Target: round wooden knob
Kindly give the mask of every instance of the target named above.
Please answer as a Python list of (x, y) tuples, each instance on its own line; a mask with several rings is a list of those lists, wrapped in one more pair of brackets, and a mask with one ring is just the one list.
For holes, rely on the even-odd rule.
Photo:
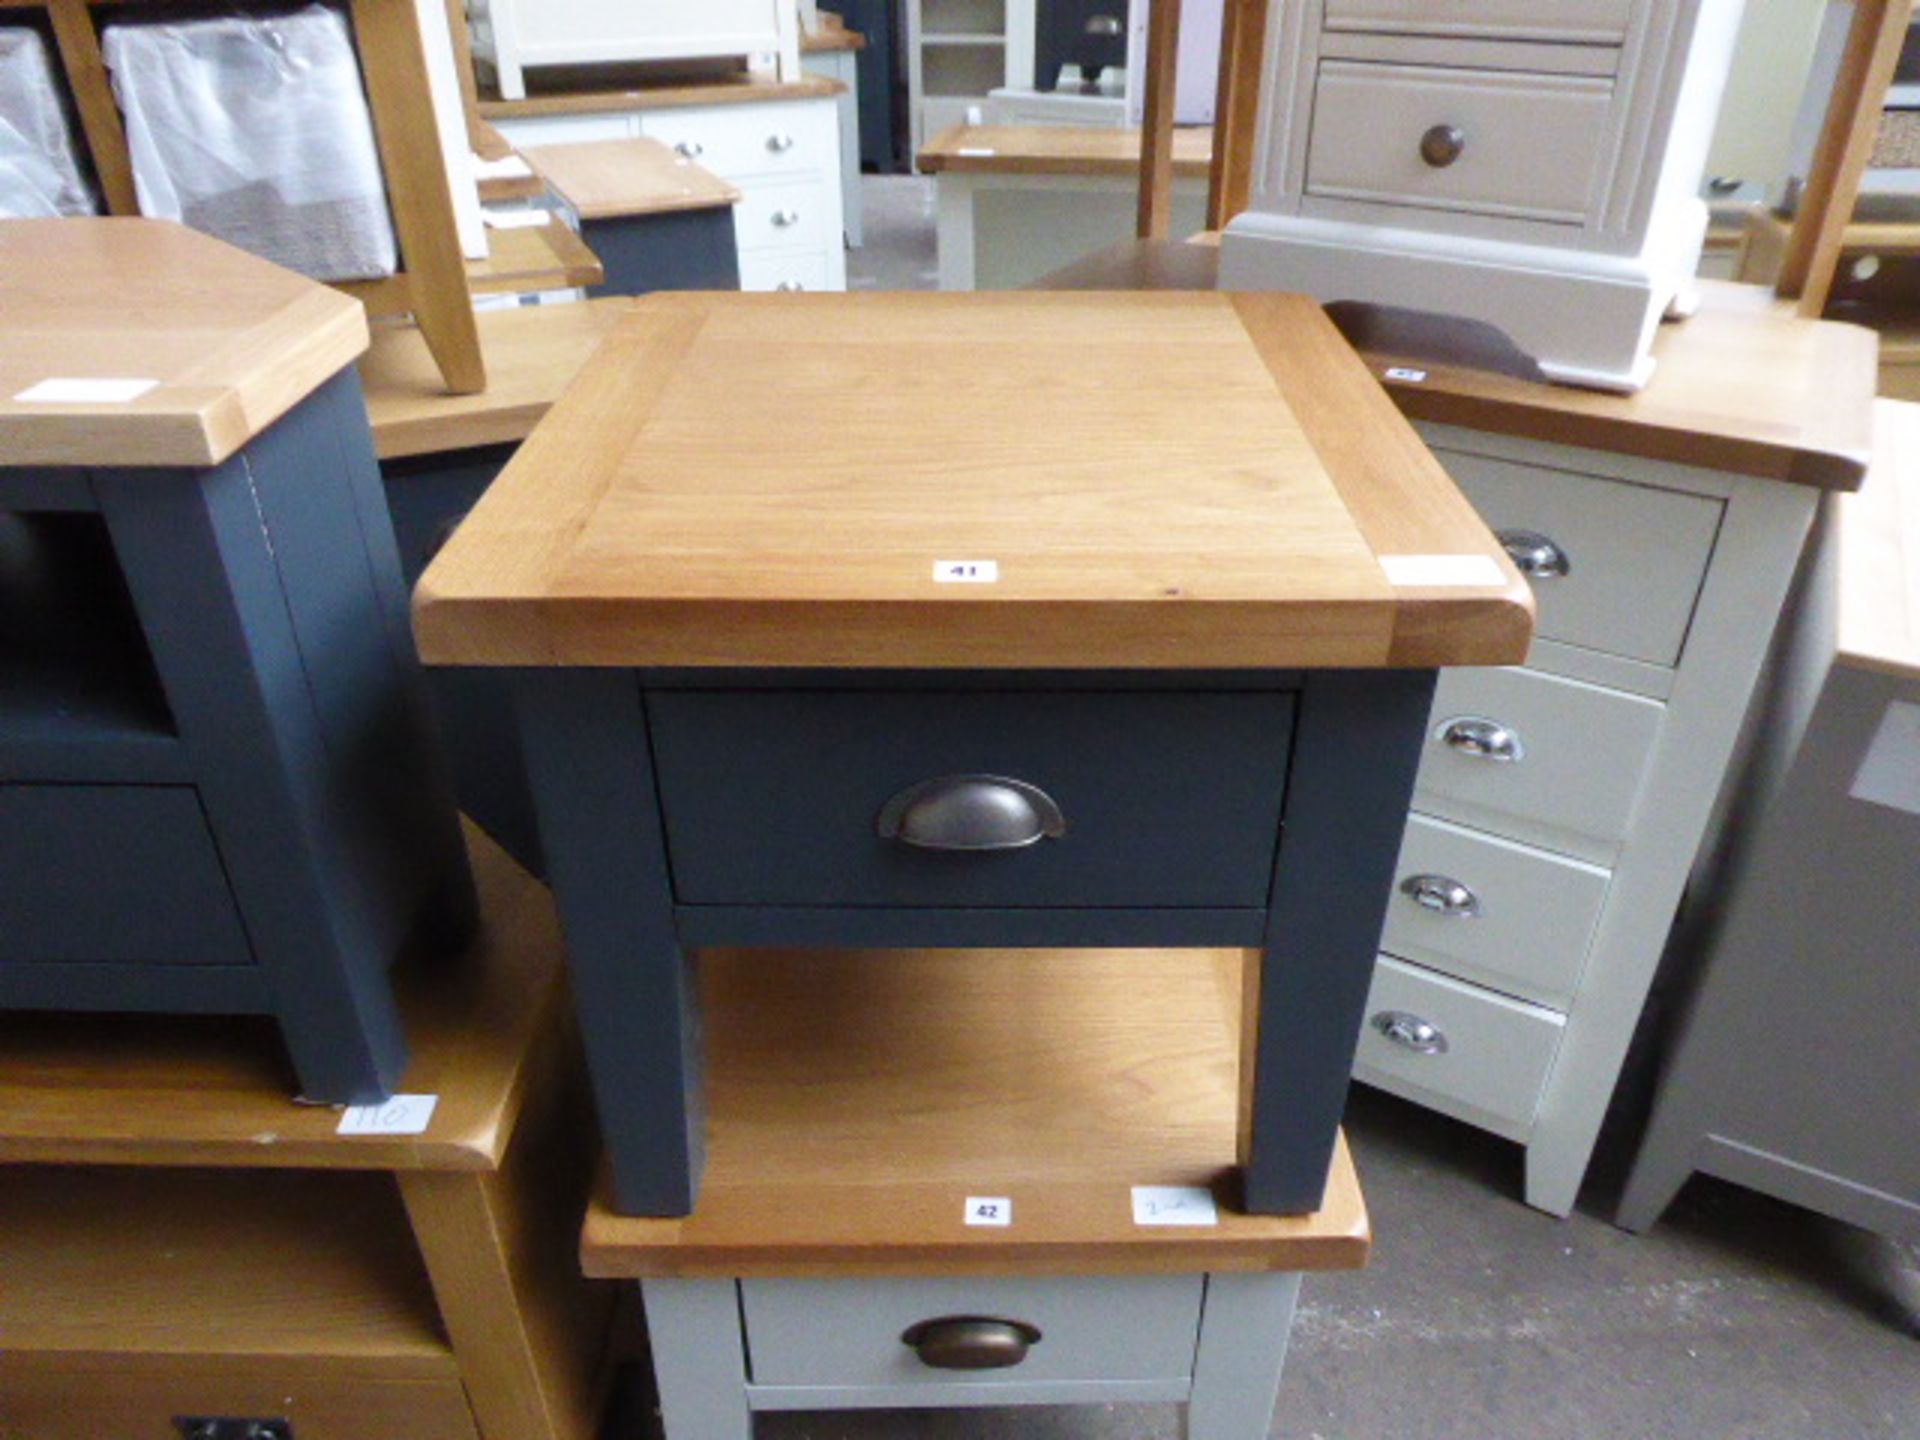
[(1425, 131), (1420, 142), (1420, 153), (1423, 160), (1431, 167), (1444, 168), (1454, 163), (1464, 151), (1466, 138), (1463, 129), (1453, 125), (1437, 125)]

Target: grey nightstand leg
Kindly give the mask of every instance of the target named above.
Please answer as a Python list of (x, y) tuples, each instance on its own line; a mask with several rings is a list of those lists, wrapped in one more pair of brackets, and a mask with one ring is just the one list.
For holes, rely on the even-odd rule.
[(746, 1391), (745, 1345), (735, 1282), (728, 1280), (663, 1278), (642, 1280), (641, 1286), (666, 1440), (751, 1440), (752, 1426)]
[(1244, 1166), (1245, 1208), (1251, 1213), (1296, 1214), (1319, 1209), (1371, 980), (1436, 677), (1433, 671), (1313, 671), (1301, 693), (1282, 835), (1259, 977), (1258, 1022), (1247, 1101), (1252, 1107)]
[[(335, 421), (310, 402), (270, 432), (310, 459), (244, 452), (214, 469), (96, 473), (94, 485), (213, 829), (255, 956), (275, 993), (275, 1010), (307, 1098), (337, 1102), (375, 1101), (394, 1091), (408, 1056), (386, 970), (413, 916), (408, 911), (423, 868), (437, 868), (453, 895), (468, 895), (464, 856), (447, 855), (451, 807), (442, 822), (409, 805), (410, 827), (380, 803), (359, 811), (343, 799), (365, 780), (385, 800), (398, 779), (421, 786), (435, 764), (413, 731), (385, 620), (367, 577), (368, 555), (327, 449), (311, 442)], [(303, 545), (360, 571), (326, 597), (289, 595), (284, 568)], [(310, 530), (299, 543), (271, 529), (268, 490), (301, 490), (332, 493), (332, 503), (305, 504), (297, 521)], [(389, 847), (360, 845), (375, 823), (394, 827)]]
[(1196, 1358), (1192, 1393), (1186, 1416), (1185, 1440), (1268, 1440), (1286, 1355), (1300, 1281), (1299, 1274), (1211, 1274), (1208, 1278)]
[(543, 847), (565, 934), (573, 983), (619, 1206), (623, 1214), (688, 1215), (699, 1186), (703, 1141), (696, 975), (676, 936), (671, 891), (640, 685), (631, 671), (559, 669), (523, 673), (516, 681), (516, 694)]

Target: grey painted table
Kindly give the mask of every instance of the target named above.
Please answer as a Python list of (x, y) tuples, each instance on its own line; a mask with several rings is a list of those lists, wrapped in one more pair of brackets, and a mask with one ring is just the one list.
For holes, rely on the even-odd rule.
[[(1259, 951), (1240, 1205), (1251, 1212), (1307, 1213), (1321, 1200), (1437, 666), (1517, 660), (1531, 635), (1525, 582), (1316, 307), (1279, 296), (760, 297), (652, 296), (620, 325), (426, 572), (416, 596), (415, 630), (430, 662), (512, 671), (545, 856), (564, 921), (619, 1207), (639, 1215), (697, 1214), (704, 1137), (697, 949), (717, 945), (999, 946), (1238, 945)], [(855, 414), (825, 411), (817, 399), (884, 372), (896, 383)], [(1168, 345), (1203, 384), (1166, 386)]]
[(458, 824), (426, 724), (395, 547), (352, 360), (366, 344), (358, 303), (192, 232), (153, 222), (117, 221), (10, 224), (0, 245), (0, 291), (9, 318), (0, 364), (0, 631), (8, 657), (0, 681), (0, 1007), (266, 1014), (277, 1018), (306, 1097), (335, 1103), (385, 1098), (405, 1065), (405, 1041), (385, 971), (406, 944), (426, 932), (454, 940), (471, 924), (473, 896)]

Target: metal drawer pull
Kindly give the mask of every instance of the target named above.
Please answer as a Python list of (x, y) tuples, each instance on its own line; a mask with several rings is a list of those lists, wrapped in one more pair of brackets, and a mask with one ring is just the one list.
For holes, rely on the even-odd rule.
[(1449, 1046), (1444, 1033), (1424, 1018), (1405, 1011), (1383, 1011), (1375, 1014), (1369, 1022), (1374, 1029), (1392, 1043), (1421, 1054), (1436, 1055), (1447, 1053)]
[(1064, 836), (1067, 825), (1057, 804), (1043, 790), (1022, 781), (987, 775), (955, 775), (921, 782), (891, 797), (880, 812), (876, 826), (881, 837), (924, 849), (951, 851), (991, 851), (1024, 848), (1044, 839)]
[(1400, 883), (1400, 890), (1422, 908), (1443, 916), (1461, 918), (1474, 918), (1482, 913), (1479, 898), (1472, 889), (1460, 881), (1442, 875), (1422, 873), (1412, 876)]
[(795, 293), (804, 291), (805, 285), (797, 281), (788, 280), (780, 282), (775, 288), (778, 293)]
[(932, 1368), (952, 1370), (978, 1370), (1008, 1368), (1020, 1364), (1043, 1335), (1037, 1328), (1022, 1322), (986, 1317), (956, 1316), (920, 1321), (901, 1335), (902, 1342), (914, 1349), (923, 1364)]
[(687, 160), (696, 160), (704, 154), (704, 146), (696, 140), (683, 140), (674, 146), (675, 152)]
[(1432, 168), (1446, 168), (1458, 160), (1464, 151), (1466, 136), (1460, 127), (1448, 124), (1432, 126), (1422, 135), (1419, 148), (1421, 157)]
[(1111, 37), (1121, 35), (1123, 27), (1120, 19), (1113, 15), (1094, 15), (1085, 22), (1085, 33), (1089, 35)]
[(767, 147), (769, 151), (778, 154), (786, 153), (794, 148), (796, 141), (792, 134), (782, 133), (777, 133), (770, 136), (767, 141)]
[(1495, 720), (1478, 717), (1463, 717), (1447, 722), (1438, 734), (1443, 742), (1457, 753), (1498, 763), (1516, 763), (1524, 758), (1525, 749), (1517, 733)]
[(771, 223), (777, 227), (786, 228), (798, 224), (801, 218), (800, 212), (793, 209), (783, 209), (772, 212)]
[(1571, 565), (1567, 553), (1550, 537), (1528, 530), (1512, 529), (1497, 531), (1497, 537), (1517, 568), (1530, 579), (1548, 579), (1565, 577), (1570, 573)]

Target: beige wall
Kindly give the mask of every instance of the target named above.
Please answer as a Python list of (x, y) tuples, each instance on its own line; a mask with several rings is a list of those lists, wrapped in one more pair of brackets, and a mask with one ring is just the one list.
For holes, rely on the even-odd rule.
[(1707, 169), (1708, 176), (1732, 176), (1765, 183), (1776, 198), (1787, 165), (1789, 142), (1826, 0), (1749, 0)]

